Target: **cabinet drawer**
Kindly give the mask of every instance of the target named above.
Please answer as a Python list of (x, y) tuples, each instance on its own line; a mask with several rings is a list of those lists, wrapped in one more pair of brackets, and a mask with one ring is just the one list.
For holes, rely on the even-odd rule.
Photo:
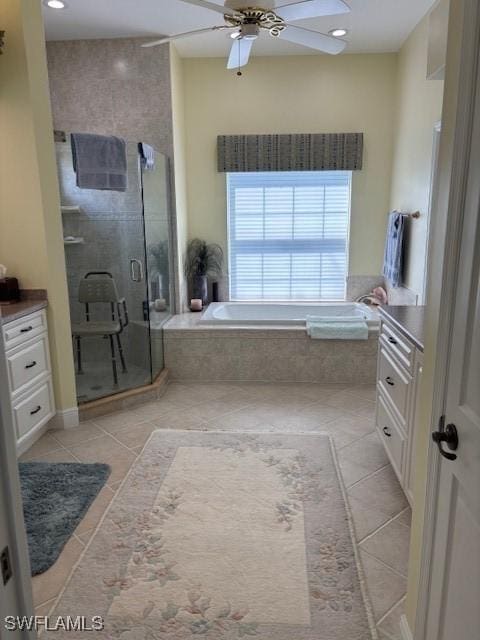
[(415, 350), (415, 346), (393, 326), (382, 319), (380, 340), (382, 345), (388, 348), (405, 368), (410, 372), (413, 372)]
[(403, 461), (405, 449), (406, 440), (401, 430), (397, 425), (384, 399), (379, 395), (377, 399), (376, 424), (378, 434), (384, 445), (389, 458), (400, 481), (402, 482)]
[(33, 392), (13, 406), (14, 421), (18, 440), (42, 423), (44, 423), (53, 416), (54, 412), (53, 395), (50, 378), (40, 386), (36, 388)]
[(3, 326), (3, 331), (6, 350), (21, 344), (42, 333), (47, 331), (47, 326), (46, 315), (44, 311), (40, 311), (29, 315), (16, 321), (8, 323)]
[(389, 398), (399, 413), (405, 425), (408, 418), (408, 399), (410, 383), (412, 379), (408, 372), (402, 369), (393, 359), (385, 347), (381, 346), (380, 351), (378, 369), (378, 386), (383, 393)]
[(26, 345), (9, 352), (7, 355), (7, 365), (9, 374), (10, 388), (11, 393), (14, 395), (21, 391), (27, 385), (32, 383), (44, 374), (49, 372), (49, 365), (48, 342), (47, 335), (43, 334), (33, 341), (29, 341)]

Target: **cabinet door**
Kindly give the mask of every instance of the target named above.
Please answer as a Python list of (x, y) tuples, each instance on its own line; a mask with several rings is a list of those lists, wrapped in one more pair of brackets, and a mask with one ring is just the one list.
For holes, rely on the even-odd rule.
[(405, 452), (406, 442), (404, 434), (402, 430), (398, 425), (388, 404), (388, 400), (381, 393), (377, 397), (376, 422), (377, 433), (384, 446), (393, 468), (401, 484), (403, 485), (403, 475)]
[(398, 414), (400, 422), (405, 431), (408, 431), (408, 412), (411, 381), (411, 376), (406, 370), (397, 363), (388, 348), (383, 345), (380, 349), (380, 354), (378, 364), (377, 383), (378, 387), (389, 399), (394, 406)]

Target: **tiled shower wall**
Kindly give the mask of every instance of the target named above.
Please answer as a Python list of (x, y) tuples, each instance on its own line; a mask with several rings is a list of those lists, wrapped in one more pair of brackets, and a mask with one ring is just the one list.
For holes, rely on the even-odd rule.
[[(173, 138), (170, 57), (168, 45), (145, 49), (140, 46), (144, 39), (132, 38), (60, 41), (46, 43), (54, 128), (68, 132), (84, 132), (118, 136), (133, 142), (143, 141), (149, 143), (168, 158), (173, 172)], [(172, 234), (176, 231), (174, 202), (173, 173), (171, 178), (172, 208)], [(111, 224), (118, 222), (113, 201), (111, 211), (102, 210), (105, 222), (108, 213), (112, 213)], [(176, 281), (179, 276), (177, 270), (178, 260), (174, 252), (173, 257)], [(175, 251), (176, 244), (174, 236), (171, 251)], [(68, 251), (78, 249), (73, 247), (67, 247)]]
[(145, 49), (139, 45), (145, 40), (128, 38), (126, 39), (61, 41), (47, 43), (48, 65), (54, 125), (55, 129), (115, 135), (131, 140), (148, 142), (171, 159), (173, 154), (173, 141), (169, 51), (168, 45)]

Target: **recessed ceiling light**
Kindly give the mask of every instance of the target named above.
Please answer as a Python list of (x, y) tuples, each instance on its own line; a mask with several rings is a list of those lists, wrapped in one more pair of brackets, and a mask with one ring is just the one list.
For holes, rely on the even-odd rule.
[(335, 37), (342, 37), (348, 34), (348, 30), (344, 28), (337, 28), (329, 31), (329, 34)]
[(66, 3), (61, 0), (44, 0), (44, 4), (48, 7), (54, 9), (62, 9), (67, 7)]

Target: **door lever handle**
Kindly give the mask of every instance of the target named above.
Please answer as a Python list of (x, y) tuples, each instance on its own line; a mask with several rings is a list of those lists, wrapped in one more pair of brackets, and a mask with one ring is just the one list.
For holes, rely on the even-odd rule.
[(457, 460), (457, 455), (448, 452), (444, 450), (442, 444), (445, 443), (450, 450), (454, 451), (458, 449), (459, 442), (458, 433), (455, 424), (449, 424), (444, 428), (444, 417), (443, 415), (440, 421), (439, 430), (432, 433), (432, 439), (437, 445), (442, 456), (451, 461)]

